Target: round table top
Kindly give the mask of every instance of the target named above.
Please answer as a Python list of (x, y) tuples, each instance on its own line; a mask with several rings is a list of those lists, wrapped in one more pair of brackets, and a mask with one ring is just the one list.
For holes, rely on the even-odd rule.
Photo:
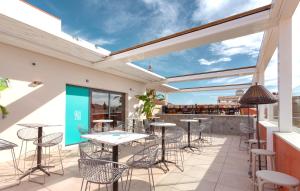
[(155, 116), (153, 116), (148, 118), (152, 119), (159, 119), (161, 117)]
[(110, 119), (100, 119), (98, 120), (93, 120), (94, 123), (110, 123), (114, 121)]
[(298, 186), (300, 183), (298, 179), (292, 176), (279, 172), (267, 170), (261, 170), (256, 172), (257, 177), (261, 178), (266, 181), (280, 186)]
[(198, 120), (194, 119), (180, 119), (181, 122), (200, 122)]
[(58, 124), (57, 125), (55, 124), (49, 124), (35, 123), (23, 123), (21, 124), (17, 124), (17, 125), (30, 128), (46, 127), (59, 126), (63, 126)]
[(177, 125), (174, 123), (159, 122), (158, 122), (154, 122), (149, 124), (152, 126), (161, 127), (173, 127)]
[(208, 118), (194, 118), (192, 119), (199, 120), (208, 120)]

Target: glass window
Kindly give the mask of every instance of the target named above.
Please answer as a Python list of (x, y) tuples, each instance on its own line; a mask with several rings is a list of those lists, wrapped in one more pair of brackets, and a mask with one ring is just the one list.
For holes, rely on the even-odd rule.
[(115, 126), (119, 126), (124, 120), (124, 94), (119, 94), (113, 93), (111, 94), (110, 95), (110, 119), (112, 119), (114, 120), (114, 124)]
[(124, 94), (120, 93), (114, 93), (105, 91), (97, 90), (92, 90), (91, 93), (91, 126), (92, 128), (96, 128), (99, 123), (95, 123), (94, 120), (105, 119), (112, 119), (113, 121), (114, 122), (109, 125), (114, 127), (118, 126), (124, 122), (125, 113), (125, 107)]

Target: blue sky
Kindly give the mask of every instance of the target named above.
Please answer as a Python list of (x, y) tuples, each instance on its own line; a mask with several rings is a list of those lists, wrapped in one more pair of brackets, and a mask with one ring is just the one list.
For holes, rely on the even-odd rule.
[[(180, 0), (109, 0), (78, 0), (74, 1), (68, 0), (29, 0), (28, 2), (60, 18), (61, 18), (63, 31), (74, 36), (84, 39), (109, 50), (114, 51), (129, 47), (133, 45), (157, 38), (216, 20), (241, 12), (269, 4), (271, 0)], [(150, 64), (154, 72), (167, 77), (171, 76), (242, 67), (255, 65), (256, 63), (262, 37), (262, 33), (258, 33), (235, 39), (210, 44), (145, 60), (133, 63), (146, 69)], [(187, 102), (191, 104), (200, 103), (216, 103), (217, 95), (233, 95), (234, 91), (220, 91), (218, 92), (202, 92), (175, 94), (169, 94), (169, 101), (178, 104)], [(230, 83), (244, 83), (251, 82), (252, 76), (218, 79), (206, 81), (196, 81), (170, 84), (177, 87), (194, 87), (201, 86), (220, 85)]]

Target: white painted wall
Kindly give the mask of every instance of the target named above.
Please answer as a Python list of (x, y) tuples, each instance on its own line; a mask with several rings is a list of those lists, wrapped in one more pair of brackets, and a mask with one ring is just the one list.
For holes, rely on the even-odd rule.
[[(65, 124), (65, 90), (66, 84), (71, 84), (126, 93), (126, 104), (127, 108), (126, 112), (129, 116), (133, 114), (138, 104), (138, 100), (133, 96), (139, 94), (143, 94), (145, 89), (145, 84), (98, 71), (88, 68), (59, 60), (54, 58), (31, 52), (18, 48), (0, 43), (0, 76), (11, 79), (11, 88), (3, 92), (0, 99), (2, 104), (7, 105), (9, 115), (4, 120), (0, 120), (0, 137), (12, 141), (19, 145), (21, 144), (16, 134), (17, 130), (21, 128), (15, 124), (20, 123), (34, 122), (52, 124)], [(28, 84), (34, 80), (43, 81), (42, 85), (36, 88), (27, 87)], [(45, 132), (64, 131), (64, 126), (62, 127), (54, 127), (44, 128)], [(5, 161), (9, 155), (0, 158)], [(31, 66), (34, 61), (37, 66)], [(88, 83), (85, 82), (88, 78)]]

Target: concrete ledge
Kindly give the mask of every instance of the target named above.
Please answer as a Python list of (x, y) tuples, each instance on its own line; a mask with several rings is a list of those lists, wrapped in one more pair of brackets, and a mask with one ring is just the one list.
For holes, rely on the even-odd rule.
[[(210, 118), (212, 121), (212, 133), (216, 134), (233, 135), (239, 135), (240, 133), (240, 122), (249, 123), (250, 127), (253, 127), (253, 117), (249, 117), (245, 115), (217, 115), (197, 114), (161, 114), (159, 115), (158, 115), (161, 119), (167, 122), (176, 123), (178, 127), (179, 126), (185, 129), (187, 129), (187, 123), (183, 122), (180, 122), (180, 119), (190, 119), (204, 117)], [(191, 127), (198, 127), (199, 123), (191, 123)]]
[(275, 132), (274, 134), (278, 137), (280, 138), (290, 145), (297, 150), (300, 151), (300, 134), (296, 132)]

